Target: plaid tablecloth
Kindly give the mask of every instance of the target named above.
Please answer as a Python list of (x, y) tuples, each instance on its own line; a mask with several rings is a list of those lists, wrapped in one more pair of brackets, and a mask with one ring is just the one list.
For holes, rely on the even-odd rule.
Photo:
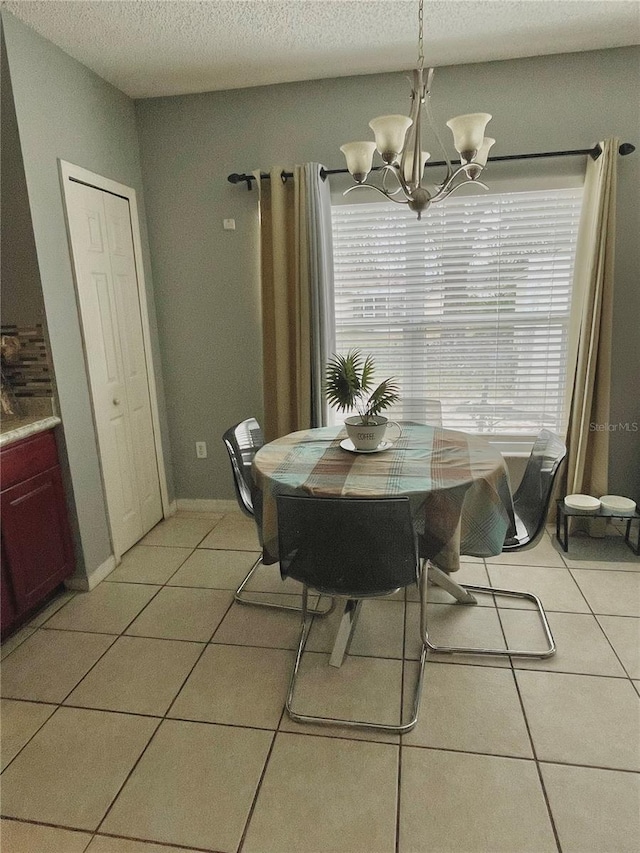
[(373, 454), (357, 454), (341, 449), (340, 442), (347, 436), (343, 427), (329, 427), (295, 432), (261, 447), (253, 462), (253, 472), (258, 491), (255, 504), (265, 563), (278, 562), (276, 494), (298, 494), (315, 496), (376, 497), (409, 496), (421, 555), (430, 559), (444, 571), (453, 572), (459, 569), (461, 553), (487, 557), (500, 553), (506, 536), (513, 533), (513, 509), (507, 468), (501, 455), (486, 440), (461, 432), (415, 424), (403, 424), (401, 436), (390, 450)]

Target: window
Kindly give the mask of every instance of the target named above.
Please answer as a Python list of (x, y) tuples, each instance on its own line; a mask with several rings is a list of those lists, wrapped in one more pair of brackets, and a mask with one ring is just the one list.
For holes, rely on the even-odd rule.
[(391, 416), (423, 421), (431, 399), (441, 400), (444, 426), (473, 432), (518, 436), (535, 435), (543, 426), (561, 432), (565, 426), (565, 397), (572, 277), (582, 189), (568, 189), (487, 194), (451, 199), (428, 210), (420, 222), (410, 210), (392, 203), (343, 204), (332, 207), (335, 277), (335, 316), (336, 350), (344, 354), (353, 347), (374, 355), (377, 364), (376, 381), (394, 375), (401, 386), (401, 399)]

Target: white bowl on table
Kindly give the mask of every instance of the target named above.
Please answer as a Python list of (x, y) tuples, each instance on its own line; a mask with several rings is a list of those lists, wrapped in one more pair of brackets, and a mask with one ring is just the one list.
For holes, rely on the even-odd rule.
[(601, 501), (593, 496), (580, 494), (567, 495), (564, 499), (564, 503), (566, 507), (574, 512), (578, 512), (582, 514), (595, 514), (601, 509)]
[(636, 503), (631, 499), (622, 496), (614, 495), (605, 495), (600, 498), (602, 512), (614, 516), (633, 516), (636, 510)]

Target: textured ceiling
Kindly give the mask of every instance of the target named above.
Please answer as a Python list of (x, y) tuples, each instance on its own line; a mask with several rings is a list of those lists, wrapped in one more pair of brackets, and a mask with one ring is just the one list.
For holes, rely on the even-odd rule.
[[(1, 5), (52, 42), (132, 97), (171, 95), (330, 77), (404, 70), (415, 64), (417, 37), (417, 0), (216, 0), (127, 0), (123, 3), (112, 0), (8, 0)], [(436, 66), (606, 48), (640, 43), (640, 2), (633, 0), (425, 0), (425, 63)]]

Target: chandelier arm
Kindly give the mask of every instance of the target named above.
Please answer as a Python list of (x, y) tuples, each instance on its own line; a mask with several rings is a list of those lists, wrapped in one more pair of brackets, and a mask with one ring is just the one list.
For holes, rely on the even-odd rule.
[(468, 164), (463, 164), (455, 169), (440, 186), (437, 192), (432, 198), (432, 202), (440, 200), (450, 193), (453, 183), (460, 174), (465, 174), (465, 179), (456, 186), (461, 186), (467, 183), (480, 183), (469, 178), (466, 171)]
[[(447, 165), (447, 172), (444, 183), (445, 184), (449, 181), (454, 174), (453, 168), (445, 147), (438, 132), (431, 110), (430, 99), (430, 91), (428, 91), (426, 98), (425, 109), (427, 117), (444, 157), (444, 159)], [(434, 71), (430, 68), (430, 72)]]
[(387, 196), (391, 197), (395, 196), (399, 193), (403, 192), (402, 186), (398, 186), (395, 190), (390, 190), (385, 187), (383, 187), (383, 191)]
[[(390, 164), (385, 164), (382, 168), (382, 188), (385, 193), (390, 193), (387, 187), (387, 177), (390, 171), (393, 172), (395, 178), (397, 179), (397, 176), (394, 171)], [(396, 193), (401, 188), (400, 186), (392, 192)]]
[(344, 191), (342, 195), (346, 195), (354, 190), (361, 189), (369, 189), (374, 190), (384, 196), (388, 200), (392, 201), (399, 204), (407, 204), (409, 200), (399, 200), (392, 197), (392, 195), (374, 184), (360, 183), (362, 184), (355, 184)]
[(469, 179), (453, 186), (446, 190), (443, 189), (436, 194), (431, 200), (432, 203), (438, 202), (443, 200), (467, 184), (472, 184), (488, 191), (489, 187), (480, 181)]
[(416, 188), (420, 185), (421, 177), (420, 171), (421, 159), (421, 108), (424, 101), (426, 89), (424, 83), (422, 67), (413, 70), (411, 107), (409, 116), (411, 124), (406, 133), (400, 164), (401, 175), (406, 176), (406, 164), (410, 153), (413, 158), (411, 172), (409, 179), (412, 187)]
[(409, 200), (412, 196), (412, 190), (409, 186), (408, 182), (405, 180), (403, 171), (402, 167), (397, 164), (390, 164), (389, 169), (393, 171), (394, 175), (398, 182), (402, 191)]
[[(406, 197), (409, 193), (408, 188), (402, 178), (402, 171), (397, 164), (391, 163), (393, 164), (385, 164), (382, 168), (382, 188), (384, 193), (390, 197), (402, 191)], [(387, 175), (391, 172), (398, 183), (398, 187), (393, 190), (389, 190), (386, 185), (386, 181)]]
[(422, 177), (422, 130), (421, 126), (422, 114), (422, 104), (424, 103), (425, 93), (423, 79), (423, 72), (421, 68), (417, 76), (420, 90), (417, 94), (417, 105), (415, 133), (413, 137), (413, 155), (412, 170), (410, 180), (411, 186), (416, 188), (420, 186)]

